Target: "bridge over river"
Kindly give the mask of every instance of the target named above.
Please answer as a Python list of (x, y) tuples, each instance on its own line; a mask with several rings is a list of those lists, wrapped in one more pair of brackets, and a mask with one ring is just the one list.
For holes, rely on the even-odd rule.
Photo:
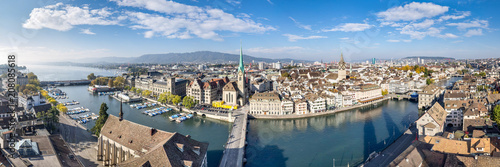
[(42, 81), (40, 82), (40, 86), (63, 86), (80, 85), (88, 85), (92, 82), (89, 80), (63, 80), (61, 81)]

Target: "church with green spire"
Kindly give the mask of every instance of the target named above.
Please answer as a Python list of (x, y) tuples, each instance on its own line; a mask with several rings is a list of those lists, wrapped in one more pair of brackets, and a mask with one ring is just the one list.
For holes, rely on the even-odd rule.
[(245, 105), (247, 102), (249, 97), (248, 82), (245, 75), (245, 71), (243, 59), (242, 47), (240, 45), (240, 55), (239, 64), (237, 72), (237, 81), (232, 81), (227, 84), (223, 87), (223, 100), (226, 105), (241, 106)]

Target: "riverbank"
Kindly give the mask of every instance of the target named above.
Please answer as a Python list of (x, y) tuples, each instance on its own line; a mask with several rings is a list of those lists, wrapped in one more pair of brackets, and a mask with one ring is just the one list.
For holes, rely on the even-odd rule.
[(390, 99), (390, 98), (386, 96), (382, 99), (376, 100), (371, 102), (353, 106), (341, 108), (339, 109), (327, 111), (326, 112), (314, 113), (299, 115), (294, 114), (284, 115), (254, 115), (248, 114), (248, 118), (253, 119), (293, 119), (306, 118), (319, 116), (328, 115), (341, 112), (346, 111), (357, 108), (371, 105), (379, 103)]

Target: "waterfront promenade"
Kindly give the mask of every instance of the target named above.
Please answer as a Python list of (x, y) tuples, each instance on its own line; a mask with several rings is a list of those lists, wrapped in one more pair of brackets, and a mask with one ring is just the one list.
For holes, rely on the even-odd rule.
[(246, 111), (244, 107), (240, 109), (233, 112), (235, 118), (233, 126), (228, 138), (224, 152), (219, 167), (242, 167), (245, 160), (244, 159), (246, 139), (247, 124), (248, 116)]
[(93, 135), (82, 125), (77, 123), (66, 115), (62, 113), (59, 117), (60, 122), (59, 127), (59, 132), (63, 137), (66, 142), (79, 160), (83, 163), (83, 166), (89, 167), (102, 166), (102, 162), (97, 161), (97, 152), (96, 148), (97, 144), (97, 137)]
[(382, 102), (386, 100), (388, 100), (391, 98), (386, 96), (384, 98), (370, 102), (362, 104), (355, 105), (353, 106), (345, 107), (333, 110), (325, 111), (326, 112), (312, 113), (299, 115), (295, 114), (283, 115), (249, 115), (250, 118), (261, 119), (292, 119), (303, 118), (314, 117), (319, 116), (332, 114), (362, 107), (366, 106), (375, 105)]

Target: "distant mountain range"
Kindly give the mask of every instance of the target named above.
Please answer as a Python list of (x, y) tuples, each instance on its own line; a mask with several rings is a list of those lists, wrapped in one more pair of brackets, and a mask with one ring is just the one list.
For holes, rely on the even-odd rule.
[(410, 57), (406, 57), (401, 59), (414, 59), (418, 58), (423, 59), (428, 59), (439, 60), (446, 59), (455, 60), (455, 58), (445, 57), (434, 57), (420, 56), (421, 57), (417, 56), (414, 56)]
[[(162, 64), (185, 63), (237, 63), (239, 60), (239, 54), (231, 54), (218, 52), (204, 51), (196, 51), (198, 52), (180, 53), (152, 54), (146, 54), (139, 57), (113, 57), (91, 58), (79, 59), (71, 62), (80, 63), (97, 63), (101, 64), (114, 63), (157, 63)], [(283, 59), (278, 59), (262, 58), (245, 55), (243, 55), (244, 63), (249, 63), (253, 61), (256, 63), (260, 62), (264, 62), (269, 63), (280, 61), (281, 62), (289, 62), (293, 60), (297, 63), (304, 62), (313, 62), (305, 60)]]

